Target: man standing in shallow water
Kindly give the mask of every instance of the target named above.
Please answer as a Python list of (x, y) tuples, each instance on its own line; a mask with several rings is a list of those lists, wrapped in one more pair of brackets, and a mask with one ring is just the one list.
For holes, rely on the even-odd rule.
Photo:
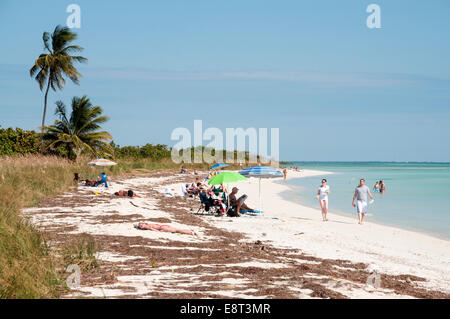
[[(359, 186), (355, 189), (355, 191), (352, 203), (353, 207), (357, 207), (358, 217), (359, 221), (358, 223), (362, 225), (365, 214), (367, 211), (367, 207), (368, 205), (367, 200), (367, 196), (368, 194), (371, 199), (371, 204), (374, 200), (374, 199), (369, 189), (365, 184), (365, 180), (361, 178)], [(356, 203), (355, 205), (355, 201), (356, 199)]]

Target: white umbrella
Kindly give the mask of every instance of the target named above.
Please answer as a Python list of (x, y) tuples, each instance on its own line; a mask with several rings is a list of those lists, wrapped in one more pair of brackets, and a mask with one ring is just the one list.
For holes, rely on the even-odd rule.
[(113, 166), (118, 164), (110, 160), (102, 158), (98, 159), (97, 159), (88, 163), (89, 166)]

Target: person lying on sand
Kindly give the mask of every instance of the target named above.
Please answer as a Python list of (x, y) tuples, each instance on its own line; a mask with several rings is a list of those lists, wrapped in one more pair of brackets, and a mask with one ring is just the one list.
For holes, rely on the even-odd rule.
[(165, 232), (177, 233), (191, 235), (198, 236), (198, 234), (194, 231), (190, 230), (178, 229), (172, 226), (168, 225), (153, 224), (140, 222), (137, 226), (134, 226), (138, 229), (143, 230), (149, 230)]
[(254, 211), (253, 209), (249, 207), (244, 203), (248, 196), (244, 194), (238, 199), (236, 197), (236, 193), (237, 195), (239, 189), (237, 187), (233, 187), (232, 191), (229, 196), (230, 204), (232, 207), (236, 207), (236, 212), (237, 216), (240, 216), (241, 214), (241, 209), (250, 211)]
[(131, 190), (125, 191), (127, 190), (121, 190), (119, 191), (114, 193), (115, 196), (132, 197), (141, 197), (139, 196)]
[(92, 180), (86, 179), (85, 181), (84, 179), (85, 185), (86, 186), (95, 187), (97, 182), (96, 180)]

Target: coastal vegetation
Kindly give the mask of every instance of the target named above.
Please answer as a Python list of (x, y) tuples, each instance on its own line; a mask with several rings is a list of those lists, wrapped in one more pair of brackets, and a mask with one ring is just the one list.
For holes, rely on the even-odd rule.
[(38, 205), (42, 199), (65, 191), (73, 184), (73, 171), (75, 170), (93, 177), (95, 172), (89, 172), (89, 168), (63, 158), (54, 156), (28, 155), (24, 156), (0, 156), (0, 298), (53, 298), (58, 297), (60, 292), (64, 287), (61, 275), (57, 270), (58, 266), (43, 233), (36, 228), (26, 219), (21, 215), (20, 210), (28, 206)]

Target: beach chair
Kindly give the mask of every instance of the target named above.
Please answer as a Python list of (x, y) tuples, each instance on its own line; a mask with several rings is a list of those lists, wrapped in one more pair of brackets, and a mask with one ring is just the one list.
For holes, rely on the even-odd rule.
[(209, 213), (212, 207), (211, 207), (209, 198), (207, 194), (203, 192), (202, 191), (199, 195), (200, 202), (200, 206), (198, 210), (197, 209), (197, 214), (200, 214)]
[(228, 195), (224, 192), (223, 191), (222, 200), (225, 205), (226, 209), (226, 211), (227, 211), (230, 205), (229, 200), (229, 199)]
[(199, 195), (200, 202), (200, 206), (198, 210), (197, 209), (197, 214), (204, 214), (206, 213), (210, 215), (219, 215), (220, 213), (220, 207), (217, 205), (215, 205), (207, 193), (203, 192), (202, 191)]

